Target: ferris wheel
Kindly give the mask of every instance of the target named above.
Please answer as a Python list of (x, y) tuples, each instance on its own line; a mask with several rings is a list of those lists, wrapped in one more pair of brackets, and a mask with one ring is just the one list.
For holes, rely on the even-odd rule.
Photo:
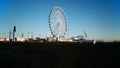
[(51, 33), (53, 37), (60, 38), (65, 38), (66, 34), (67, 34), (68, 24), (67, 20), (66, 19), (65, 13), (62, 8), (61, 8), (57, 6), (55, 7), (53, 7), (50, 12), (48, 22), (49, 24), (49, 28)]

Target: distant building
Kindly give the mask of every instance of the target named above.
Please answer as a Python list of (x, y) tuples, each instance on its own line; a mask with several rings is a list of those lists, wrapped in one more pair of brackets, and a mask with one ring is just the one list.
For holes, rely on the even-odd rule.
[(0, 38), (0, 41), (6, 41), (6, 38)]
[(21, 42), (25, 42), (30, 40), (27, 38), (17, 38), (17, 41)]

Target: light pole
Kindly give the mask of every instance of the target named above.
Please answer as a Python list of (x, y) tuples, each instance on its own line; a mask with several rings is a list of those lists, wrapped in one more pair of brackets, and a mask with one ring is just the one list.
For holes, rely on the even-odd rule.
[(13, 31), (13, 41), (15, 41), (15, 38), (16, 26), (14, 26)]

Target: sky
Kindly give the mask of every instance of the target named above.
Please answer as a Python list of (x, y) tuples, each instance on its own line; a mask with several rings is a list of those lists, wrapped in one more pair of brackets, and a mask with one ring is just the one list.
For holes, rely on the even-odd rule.
[[(120, 4), (120, 0), (0, 0), (0, 37), (4, 37), (8, 38), (8, 37), (7, 33), (11, 30), (12, 31), (15, 24), (16, 28), (16, 35), (17, 37), (21, 37), (21, 33), (25, 33), (24, 34), (26, 38), (28, 36), (28, 32), (33, 34), (34, 37), (40, 36), (43, 37), (50, 37), (51, 35), (51, 34), (48, 23), (48, 17), (50, 12), (53, 7), (57, 6), (61, 7), (64, 11), (66, 15), (69, 26), (68, 31), (68, 37), (74, 37), (80, 35), (84, 35), (83, 31), (84, 31), (88, 34), (88, 38), (90, 39), (101, 40), (107, 40), (105, 41), (114, 40), (120, 40)], [(5, 33), (7, 34), (2, 34)]]

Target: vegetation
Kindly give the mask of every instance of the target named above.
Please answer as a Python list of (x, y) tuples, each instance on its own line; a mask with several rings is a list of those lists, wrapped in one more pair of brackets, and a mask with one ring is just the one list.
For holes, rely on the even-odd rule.
[(74, 42), (70, 43), (71, 42), (42, 42), (44, 43), (36, 42), (0, 42), (0, 64), (1, 68), (5, 67), (18, 68), (94, 68), (103, 68), (101, 67), (110, 68), (120, 68), (119, 61), (120, 63), (120, 43), (118, 42), (110, 42), (104, 43), (106, 42), (100, 42), (95, 44), (91, 44), (87, 43), (82, 44)]

